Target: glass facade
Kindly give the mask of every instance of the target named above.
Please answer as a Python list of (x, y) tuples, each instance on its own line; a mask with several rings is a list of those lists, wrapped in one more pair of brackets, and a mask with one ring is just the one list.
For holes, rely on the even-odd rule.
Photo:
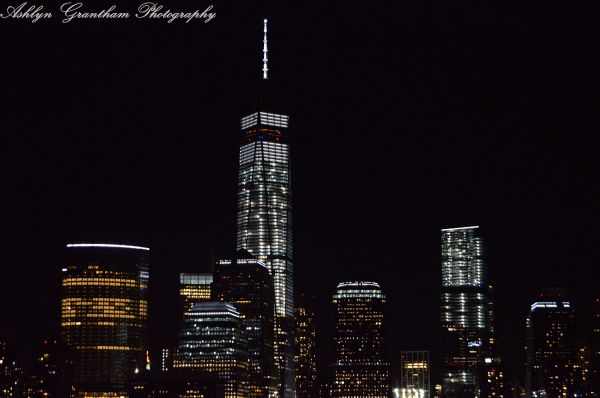
[(430, 383), (430, 374), (429, 351), (402, 351), (401, 356), (401, 385), (398, 394), (400, 398), (431, 398)]
[(546, 289), (541, 292), (538, 301), (533, 303), (526, 322), (527, 341), (526, 348), (526, 398), (555, 397), (577, 397), (574, 393), (575, 380), (574, 363), (576, 359), (576, 338), (574, 310), (563, 289)]
[(275, 333), (274, 358), (281, 381), (281, 396), (294, 397), (293, 324), (293, 270), (291, 173), (287, 132), (289, 116), (260, 111), (241, 118), (242, 140), (239, 155), (238, 203), (237, 216), (237, 250), (244, 249), (264, 262), (273, 277), (275, 296)]
[(248, 397), (266, 398), (275, 396), (279, 385), (275, 369), (273, 349), (274, 331), (274, 301), (273, 278), (263, 262), (252, 258), (246, 251), (239, 251), (235, 260), (218, 260), (215, 272), (215, 279), (216, 295), (219, 300), (233, 304), (239, 312), (248, 346)]
[(478, 397), (480, 393), (479, 377), (485, 358), (489, 351), (491, 320), (493, 313), (489, 308), (488, 291), (484, 265), (482, 239), (478, 236), (479, 226), (441, 229), (442, 286), (440, 319), (445, 351), (443, 358), (443, 395), (447, 397)]
[(184, 312), (189, 311), (195, 303), (202, 301), (211, 301), (212, 294), (211, 292), (213, 280), (213, 274), (208, 274), (181, 273), (179, 279), (180, 285), (180, 295), (183, 305)]
[(69, 377), (78, 397), (126, 397), (128, 384), (134, 372), (145, 368), (147, 348), (146, 336), (148, 313), (148, 302), (147, 297), (149, 273), (148, 262), (148, 248), (134, 246), (107, 244), (68, 244), (67, 249), (67, 263), (62, 269), (61, 336), (71, 362)]
[(319, 396), (319, 388), (317, 376), (316, 349), (316, 336), (315, 315), (312, 306), (312, 298), (310, 301), (302, 295), (300, 295), (295, 310), (295, 351), (296, 373), (296, 398), (311, 398)]
[(215, 376), (218, 381), (218, 388), (224, 390), (225, 398), (246, 398), (248, 393), (247, 386), (248, 360), (247, 342), (243, 332), (243, 328), (239, 313), (232, 304), (221, 302), (201, 302), (195, 304), (190, 311), (185, 313), (178, 346), (173, 365), (173, 370), (192, 370), (207, 376)]
[(331, 388), (331, 398), (359, 397), (388, 398), (391, 393), (391, 380), (389, 364), (385, 360), (384, 333), (383, 329), (385, 297), (378, 283), (363, 281), (356, 282), (345, 282), (338, 284), (336, 293), (333, 297), (335, 327), (334, 332), (334, 349), (333, 380)]

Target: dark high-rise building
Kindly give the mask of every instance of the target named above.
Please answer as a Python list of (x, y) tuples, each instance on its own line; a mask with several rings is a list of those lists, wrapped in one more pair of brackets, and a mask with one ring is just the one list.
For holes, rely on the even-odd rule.
[(184, 312), (189, 311), (195, 303), (202, 301), (211, 301), (212, 296), (211, 289), (212, 291), (213, 276), (212, 274), (198, 273), (200, 274), (192, 273), (181, 273), (179, 278), (180, 286), (179, 291), (183, 306)]
[(480, 367), (480, 391), (479, 398), (500, 398), (509, 397), (508, 393), (509, 389), (505, 377), (505, 373), (499, 359), (494, 357), (486, 357), (483, 366)]
[(45, 340), (35, 352), (34, 360), (29, 373), (27, 390), (29, 398), (63, 398), (68, 396), (68, 387), (65, 378), (64, 371), (68, 363), (64, 349), (56, 340)]
[(441, 304), (441, 326), (445, 352), (443, 356), (443, 388), (442, 392), (445, 397), (459, 397), (470, 398), (479, 396), (480, 388), (479, 377), (489, 348), (490, 338), (490, 316), (494, 314), (488, 307), (488, 287), (486, 283), (482, 241), (478, 235), (479, 226), (441, 229), (442, 285)]
[(334, 345), (333, 382), (331, 388), (331, 398), (359, 397), (370, 398), (388, 398), (391, 393), (391, 383), (390, 368), (385, 358), (384, 339), (384, 315), (385, 297), (378, 283), (365, 281), (345, 282), (338, 284), (336, 293), (333, 297), (335, 327), (334, 332)]
[(315, 316), (313, 308), (312, 298), (308, 298), (303, 295), (299, 295), (296, 303), (295, 316), (295, 335), (296, 391), (296, 398), (315, 398), (319, 397), (319, 388), (317, 376), (316, 347), (316, 331)]
[(527, 319), (526, 370), (526, 398), (546, 397), (551, 398), (574, 397), (574, 367), (576, 344), (576, 332), (574, 326), (574, 311), (564, 289), (546, 289), (541, 292), (538, 301), (533, 303)]
[(401, 382), (398, 394), (398, 398), (431, 398), (430, 375), (429, 351), (402, 351), (401, 356)]
[(248, 346), (248, 397), (264, 398), (276, 396), (278, 386), (275, 369), (273, 351), (274, 327), (273, 323), (274, 311), (274, 300), (273, 279), (264, 262), (256, 259), (245, 250), (240, 250), (232, 260), (218, 260), (215, 272), (215, 292), (218, 299), (234, 305), (239, 312)]
[(69, 370), (69, 377), (78, 397), (127, 397), (128, 384), (134, 372), (145, 368), (147, 355), (146, 335), (148, 314), (147, 296), (149, 275), (148, 260), (148, 247), (108, 244), (69, 244), (66, 251), (67, 260), (62, 272), (61, 337), (72, 365)]
[(573, 363), (573, 396), (578, 398), (583, 397), (587, 398), (591, 396), (591, 354), (589, 346), (586, 342), (579, 341), (576, 346), (574, 362)]
[[(275, 295), (275, 333), (274, 360), (279, 374), (281, 397), (293, 397), (295, 388), (293, 353), (293, 331), (294, 325), (292, 227), (292, 206), (291, 173), (289, 154), (288, 133), (289, 116), (275, 112), (274, 107), (268, 103), (263, 92), (257, 108), (254, 112), (241, 118), (241, 142), (239, 154), (238, 201), (237, 216), (237, 249), (245, 249), (265, 263), (273, 276)], [(268, 88), (267, 45), (267, 19), (264, 23), (263, 64), (263, 76), (261, 90), (266, 92)]]
[(191, 370), (203, 375), (216, 377), (218, 381), (218, 389), (223, 389), (225, 398), (245, 398), (249, 395), (247, 389), (248, 359), (247, 342), (244, 335), (242, 322), (239, 313), (232, 304), (221, 302), (199, 302), (194, 305), (191, 310), (185, 313), (178, 346), (174, 359), (173, 369), (180, 371)]

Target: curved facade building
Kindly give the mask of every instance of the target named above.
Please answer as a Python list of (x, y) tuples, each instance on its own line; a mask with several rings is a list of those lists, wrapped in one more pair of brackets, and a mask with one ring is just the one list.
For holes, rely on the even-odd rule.
[(345, 282), (338, 284), (336, 293), (333, 297), (335, 326), (334, 335), (334, 346), (333, 383), (331, 389), (331, 398), (363, 397), (368, 398), (388, 398), (391, 393), (391, 384), (390, 367), (385, 358), (384, 335), (384, 308), (386, 300), (378, 282), (358, 281), (356, 282)]
[(150, 250), (145, 247), (109, 244), (86, 243), (67, 245), (67, 262), (62, 269), (61, 338), (67, 349), (71, 363), (69, 370), (69, 379), (78, 397), (127, 397), (128, 383), (135, 372), (145, 368), (147, 348), (146, 336), (148, 313), (148, 302), (147, 297), (149, 273), (148, 255)]

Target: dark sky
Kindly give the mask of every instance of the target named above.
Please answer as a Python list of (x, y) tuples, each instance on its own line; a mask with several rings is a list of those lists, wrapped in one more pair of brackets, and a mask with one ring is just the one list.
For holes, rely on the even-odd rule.
[[(600, 63), (597, 41), (598, 5), (593, 2), (394, 2), (377, 3), (331, 2), (296, 2), (270, 10), (270, 76), (281, 111), (290, 113), (293, 174), (296, 291), (317, 295), (321, 373), (330, 359), (330, 302), (336, 283), (360, 273), (380, 282), (388, 296), (389, 356), (396, 364), (400, 350), (436, 349), (440, 268), (440, 227), (481, 225), (490, 279), (495, 287), (500, 348), (514, 376), (519, 376), (525, 313), (539, 288), (560, 283), (570, 289), (577, 304), (584, 307), (598, 293), (598, 154)], [(150, 245), (151, 249), (151, 340), (155, 348), (174, 339), (178, 317), (175, 311), (177, 272), (204, 269), (209, 247), (226, 256), (234, 244), (239, 117), (252, 111), (260, 75), (262, 13), (254, 4), (214, 3), (218, 17), (211, 22), (113, 21), (37, 22), (0, 20), (0, 90), (2, 122), (2, 268), (0, 283), (1, 336), (25, 353), (32, 344), (58, 332), (60, 250), (71, 241), (109, 241)], [(162, 3), (174, 10), (191, 10), (212, 4), (174, 2)], [(96, 11), (113, 3), (93, 2), (85, 6)], [(46, 8), (58, 13), (58, 8), (48, 1)], [(134, 12), (136, 4), (119, 8)]]

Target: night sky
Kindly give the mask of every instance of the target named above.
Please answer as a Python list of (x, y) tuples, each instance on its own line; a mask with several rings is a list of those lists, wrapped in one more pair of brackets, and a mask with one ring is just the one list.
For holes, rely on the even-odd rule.
[[(331, 298), (337, 282), (361, 276), (380, 282), (388, 298), (388, 342), (390, 358), (397, 365), (401, 350), (430, 349), (436, 362), (440, 272), (440, 228), (480, 224), (491, 283), (495, 286), (499, 346), (513, 377), (522, 377), (525, 314), (538, 289), (559, 284), (570, 289), (585, 333), (585, 308), (600, 291), (598, 283), (598, 155), (600, 68), (597, 2), (397, 2), (393, 5), (334, 1), (302, 2), (270, 8), (270, 74), (277, 110), (291, 115), (296, 291), (316, 295), (320, 373), (326, 374), (331, 355)], [(227, 257), (234, 246), (239, 118), (254, 111), (261, 73), (263, 12), (252, 4), (214, 3), (217, 17), (208, 24), (158, 21), (38, 21), (0, 20), (2, 219), (0, 298), (2, 317), (0, 335), (26, 356), (34, 343), (58, 334), (59, 282), (62, 249), (67, 242), (99, 241), (151, 246), (151, 342), (155, 350), (176, 340), (177, 272), (207, 270), (210, 250)], [(202, 9), (212, 3), (162, 3), (174, 10)], [(97, 11), (114, 3), (91, 1), (87, 8)], [(138, 4), (118, 7), (133, 12)], [(50, 1), (45, 8), (58, 11)]]

